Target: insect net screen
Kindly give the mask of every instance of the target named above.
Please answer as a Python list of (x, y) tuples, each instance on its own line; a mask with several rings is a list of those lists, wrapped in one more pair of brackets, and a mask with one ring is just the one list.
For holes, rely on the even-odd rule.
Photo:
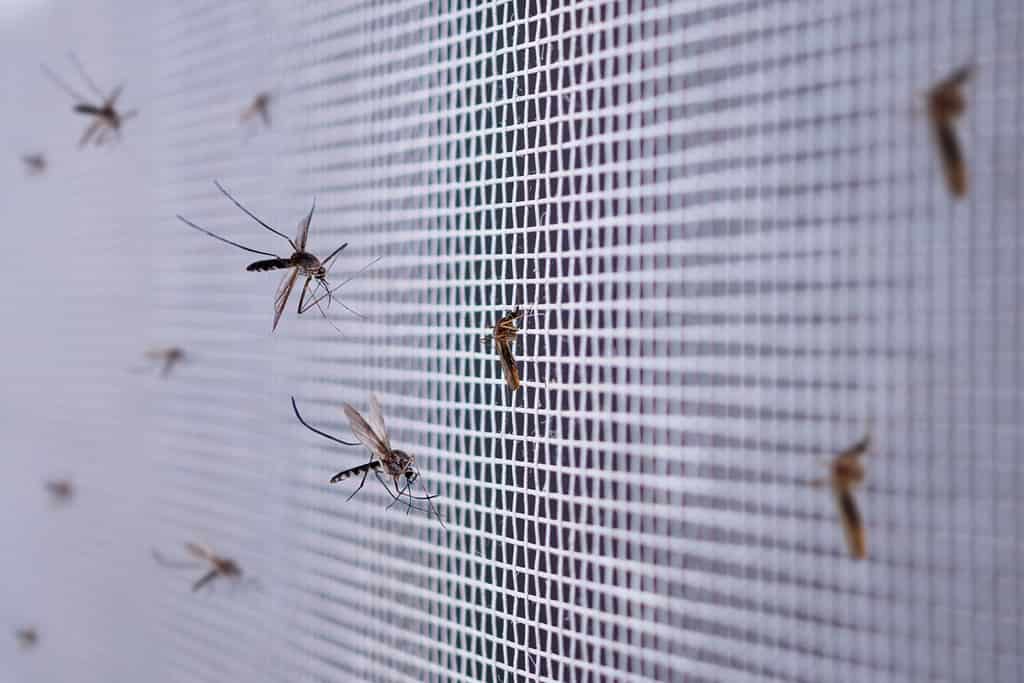
[[(6, 649), (14, 679), (197, 681), (1021, 681), (1021, 405), (1020, 214), (1022, 11), (1017, 2), (704, 2), (203, 3), (34, 5), (4, 18), (8, 156), (44, 147), (53, 163), (45, 176), (29, 181), (9, 163), (4, 345), (5, 498), (5, 628), (37, 623), (42, 637), (34, 653)], [(277, 332), (270, 334), (275, 275), (243, 272), (251, 256), (186, 228), (176, 213), (260, 251), (289, 249), (217, 192), (215, 178), (257, 215), (287, 234), (317, 200), (308, 247), (320, 256), (348, 241), (331, 276), (345, 305), (295, 316), (296, 290)], [(370, 392), (379, 395), (394, 446), (412, 453), (445, 523), (396, 505), (374, 478), (349, 502), (358, 481), (329, 485), (332, 474), (367, 461), (366, 449), (340, 446), (303, 429), (291, 411), (292, 395), (309, 424), (350, 441), (343, 401), (365, 413)], [(140, 109), (115, 146), (76, 151), (83, 123), (37, 71), (40, 60), (70, 73), (69, 46), (105, 89), (124, 82), (123, 106)], [(959, 130), (971, 174), (967, 199), (950, 198), (932, 142), (924, 93), (963, 63), (975, 65)], [(810, 483), (827, 475), (830, 458), (871, 431), (859, 501), (869, 557), (850, 559), (831, 493)], [(184, 558), (183, 542), (204, 542), (240, 564), (244, 578), (189, 592), (200, 572), (160, 567), (150, 552)], [(514, 347), (524, 387), (508, 391), (492, 345), (478, 338), (516, 305), (528, 311)], [(60, 474), (74, 478), (75, 500), (59, 511), (45, 501), (41, 481)], [(146, 348), (176, 345), (187, 354), (166, 380), (142, 355)], [(270, 94), (270, 125), (239, 117), (259, 92)]]

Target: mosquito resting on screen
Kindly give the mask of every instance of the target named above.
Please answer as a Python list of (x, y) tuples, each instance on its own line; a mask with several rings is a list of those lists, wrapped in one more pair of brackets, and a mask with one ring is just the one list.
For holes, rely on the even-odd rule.
[(137, 111), (119, 112), (116, 107), (117, 101), (123, 89), (123, 85), (119, 85), (113, 89), (109, 95), (105, 95), (87, 73), (74, 53), (69, 53), (69, 57), (85, 83), (99, 99), (99, 104), (89, 103), (88, 98), (83, 96), (72, 88), (55, 73), (43, 64), (42, 70), (52, 82), (76, 101), (73, 112), (92, 117), (92, 121), (83, 134), (79, 142), (79, 146), (86, 146), (95, 135), (95, 143), (98, 147), (105, 142), (110, 131), (119, 139), (122, 123), (136, 115)]
[[(332, 289), (326, 281), (333, 261), (349, 244), (342, 243), (322, 261), (316, 256), (305, 250), (310, 226), (315, 208), (315, 200), (310, 211), (299, 223), (295, 240), (275, 229), (252, 213), (233, 197), (219, 182), (215, 181), (216, 187), (243, 212), (264, 228), (288, 242), (293, 253), (287, 258), (268, 252), (253, 249), (220, 236), (178, 215), (178, 219), (187, 225), (218, 240), (248, 252), (271, 257), (270, 259), (253, 262), (247, 266), (246, 271), (254, 272), (287, 269), (276, 294), (274, 319), (272, 329), (275, 330), (282, 315), (292, 290), (299, 276), (305, 276), (297, 311), (302, 314), (316, 307), (324, 318), (334, 327), (320, 303), (326, 298), (328, 307), (334, 300), (334, 293), (352, 279), (354, 275)], [(338, 299), (341, 305), (356, 316), (360, 315)], [(357, 275), (376, 262), (379, 258), (372, 261), (359, 271)], [(305, 302), (307, 295), (314, 298), (310, 303)], [(322, 286), (324, 293), (316, 296)], [(312, 291), (309, 284), (316, 283)]]
[(494, 326), (492, 333), (481, 337), (483, 343), (493, 338), (503, 371), (507, 386), (514, 392), (520, 388), (521, 384), (516, 362), (512, 352), (511, 347), (519, 332), (516, 322), (525, 316), (521, 308), (517, 307), (500, 318)]
[(815, 486), (828, 485), (832, 488), (851, 557), (862, 559), (867, 556), (865, 531), (862, 517), (853, 495), (853, 489), (860, 485), (866, 476), (861, 458), (871, 450), (870, 432), (859, 441), (835, 456), (830, 466), (830, 475), (828, 479), (812, 481)]
[(52, 480), (46, 482), (46, 490), (50, 493), (55, 503), (64, 503), (70, 500), (73, 495), (73, 487), (70, 480), (64, 479)]
[[(402, 496), (406, 496), (408, 511), (413, 509), (435, 515), (443, 527), (443, 521), (432, 501), (436, 494), (414, 496), (411, 489), (414, 483), (420, 479), (420, 474), (414, 466), (414, 456), (392, 447), (385, 427), (380, 404), (375, 395), (371, 394), (369, 400), (370, 406), (369, 421), (349, 404), (343, 404), (343, 409), (354, 435), (372, 454), (369, 462), (340, 472), (331, 478), (330, 483), (338, 483), (355, 476), (362, 476), (360, 484), (345, 500), (351, 500), (362, 488), (371, 470), (394, 501), (387, 508), (401, 501)], [(357, 447), (359, 444), (339, 439), (313, 427), (304, 420), (299, 411), (294, 397), (292, 397), (293, 410), (300, 423), (309, 430), (338, 444)], [(412, 501), (425, 501), (430, 507), (426, 510), (414, 505)]]
[(30, 176), (37, 176), (43, 174), (48, 166), (44, 155), (39, 153), (35, 154), (27, 154), (22, 156), (22, 161), (25, 167), (26, 174)]
[(968, 175), (962, 149), (954, 127), (955, 120), (960, 117), (967, 107), (962, 89), (971, 76), (973, 68), (965, 65), (931, 88), (928, 94), (928, 111), (936, 144), (943, 167), (949, 191), (956, 197), (961, 197), (966, 194), (968, 186)]
[(257, 94), (245, 110), (241, 113), (240, 120), (244, 124), (259, 116), (265, 127), (270, 128), (271, 124), (270, 106), (272, 98), (271, 94), (267, 92), (262, 92)]
[(26, 627), (15, 630), (15, 636), (19, 644), (22, 649), (31, 649), (38, 643), (39, 637), (38, 631), (33, 627)]
[(146, 358), (152, 361), (160, 363), (161, 367), (161, 377), (166, 378), (177, 364), (183, 361), (185, 357), (185, 353), (183, 349), (179, 347), (167, 347), (165, 348), (156, 348), (145, 351)]
[(218, 555), (206, 546), (186, 542), (185, 547), (188, 554), (195, 558), (197, 562), (176, 562), (167, 560), (157, 551), (153, 549), (153, 556), (156, 561), (163, 566), (177, 569), (188, 568), (195, 568), (206, 562), (210, 567), (207, 573), (201, 576), (192, 586), (193, 592), (197, 591), (217, 577), (223, 577), (231, 579), (239, 579), (242, 575), (242, 571), (236, 562)]

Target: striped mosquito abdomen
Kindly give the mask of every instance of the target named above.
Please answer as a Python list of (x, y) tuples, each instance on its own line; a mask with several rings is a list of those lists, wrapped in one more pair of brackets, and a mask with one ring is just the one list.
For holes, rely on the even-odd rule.
[(290, 268), (294, 266), (290, 259), (275, 258), (258, 261), (250, 264), (245, 269), (250, 272), (261, 272)]
[(332, 477), (330, 483), (337, 483), (346, 480), (351, 477), (363, 475), (373, 470), (379, 470), (381, 466), (380, 460), (375, 460), (349, 469), (339, 473)]

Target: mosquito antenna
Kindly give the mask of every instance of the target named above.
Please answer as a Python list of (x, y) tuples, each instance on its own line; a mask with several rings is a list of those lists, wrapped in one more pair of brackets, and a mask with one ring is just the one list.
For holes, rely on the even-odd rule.
[(44, 64), (41, 67), (44, 73), (52, 82), (78, 102), (83, 103), (88, 102), (88, 98), (84, 97), (65, 82), (54, 72)]
[(253, 219), (266, 229), (279, 236), (287, 240), (295, 252), (299, 250), (295, 243), (291, 238), (275, 229), (259, 218), (246, 208), (227, 191), (216, 179), (214, 183), (219, 190), (234, 204), (247, 215)]
[(330, 440), (342, 445), (351, 446), (360, 446), (359, 442), (353, 443), (344, 441), (330, 435), (311, 426), (304, 420), (299, 411), (294, 397), (291, 397), (292, 404), (295, 415), (302, 425), (311, 431)]
[(218, 240), (249, 252), (276, 258), (282, 258), (275, 254), (253, 249), (227, 239), (201, 227), (178, 214), (177, 218), (189, 226), (201, 232)]
[(91, 78), (87, 73), (77, 56), (73, 51), (69, 51), (68, 56), (73, 63), (88, 86), (100, 97), (101, 101), (105, 99), (105, 96), (102, 91)]

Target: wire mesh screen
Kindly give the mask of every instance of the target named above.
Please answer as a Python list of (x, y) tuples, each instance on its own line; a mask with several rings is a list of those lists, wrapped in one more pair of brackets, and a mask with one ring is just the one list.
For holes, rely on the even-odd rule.
[[(41, 641), (31, 654), (7, 648), (9, 680), (294, 681), (1024, 681), (1021, 390), (1020, 170), (1024, 10), (1015, 2), (406, 2), (163, 3), (159, 8), (118, 1), (32, 6), (3, 18), (8, 157), (42, 145), (53, 162), (45, 177), (28, 180), (13, 160), (4, 171), (10, 240), (4, 255), (3, 429), (10, 453), (0, 465), (13, 514), (0, 522), (7, 578), (0, 588), (6, 627), (37, 623)], [(348, 242), (331, 274), (342, 303), (296, 315), (293, 302), (271, 334), (276, 277), (244, 271), (250, 256), (187, 228), (176, 213), (260, 251), (288, 249), (216, 190), (217, 179), (257, 216), (289, 235), (316, 200), (308, 245), (319, 255)], [(368, 461), (367, 450), (327, 441), (298, 424), (290, 397), (313, 427), (352, 441), (342, 403), (367, 412), (370, 393), (379, 396), (393, 444), (417, 458), (416, 496), (436, 493), (441, 521), (397, 503), (372, 477), (351, 501), (359, 480), (328, 484), (332, 474)], [(140, 109), (115, 146), (79, 151), (70, 102), (39, 75), (38, 62), (60, 64), (71, 47), (106, 88), (125, 82), (124, 105)], [(971, 178), (966, 199), (950, 197), (932, 139), (924, 93), (962, 64), (974, 65), (959, 131)], [(867, 558), (852, 559), (826, 478), (833, 455), (870, 433), (864, 485), (856, 493), (866, 531)], [(152, 551), (179, 555), (184, 542), (205, 542), (240, 563), (243, 578), (190, 593), (193, 575), (154, 563)], [(488, 334), (500, 316), (520, 306), (525, 312), (514, 348), (523, 387), (510, 392)], [(41, 481), (60, 474), (75, 480), (75, 499), (59, 511), (45, 501)], [(146, 347), (181, 346), (186, 357), (166, 378), (142, 356)], [(239, 118), (259, 92), (269, 94), (269, 122)]]

